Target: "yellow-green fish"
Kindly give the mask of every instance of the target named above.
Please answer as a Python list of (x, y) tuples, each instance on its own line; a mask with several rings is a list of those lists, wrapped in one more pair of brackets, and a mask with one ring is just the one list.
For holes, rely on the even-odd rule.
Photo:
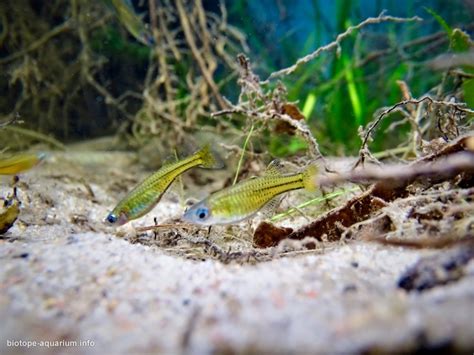
[(162, 196), (174, 180), (181, 174), (194, 167), (210, 168), (211, 169), (224, 167), (219, 157), (213, 153), (209, 145), (207, 145), (194, 154), (177, 162), (166, 164), (160, 168), (157, 172), (148, 177), (131, 191), (128, 195), (124, 197), (106, 218), (106, 221), (111, 224), (122, 225), (131, 220), (141, 217), (150, 211), (160, 200)]
[(13, 225), (17, 219), (20, 212), (20, 201), (18, 200), (16, 187), (14, 188), (12, 196), (8, 196), (6, 199), (0, 198), (0, 235), (6, 233)]
[(131, 35), (133, 35), (137, 40), (146, 45), (150, 46), (154, 44), (154, 40), (146, 24), (142, 20), (135, 12), (132, 4), (130, 0), (103, 0), (106, 5), (114, 11), (117, 17)]
[(301, 173), (288, 175), (282, 174), (279, 169), (278, 162), (274, 161), (268, 167), (265, 174), (261, 177), (251, 178), (229, 187), (214, 193), (205, 199), (191, 207), (183, 216), (183, 220), (192, 223), (204, 225), (225, 224), (237, 223), (254, 215), (277, 196), (288, 191), (304, 188), (309, 191), (316, 191), (315, 176), (317, 172), (316, 166), (312, 165), (307, 168)]
[(0, 157), (0, 175), (14, 175), (25, 171), (30, 169), (41, 162), (45, 157), (45, 153), (32, 154), (28, 154), (21, 154), (11, 157), (2, 159)]

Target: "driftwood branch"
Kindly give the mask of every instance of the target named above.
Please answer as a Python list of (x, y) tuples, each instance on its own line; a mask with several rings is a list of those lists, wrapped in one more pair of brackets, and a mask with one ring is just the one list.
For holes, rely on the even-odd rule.
[(56, 36), (63, 32), (67, 31), (73, 28), (72, 24), (74, 20), (70, 19), (57, 26), (33, 42), (25, 48), (9, 56), (0, 59), (0, 65), (2, 65), (12, 61), (21, 57), (28, 53), (37, 49), (43, 45), (51, 39)]
[(414, 165), (407, 165), (397, 164), (381, 167), (366, 167), (362, 169), (353, 170), (347, 173), (332, 174), (331, 176), (324, 176), (317, 179), (319, 186), (324, 187), (337, 185), (349, 182), (361, 184), (379, 183), (403, 185), (410, 181), (421, 178), (434, 178), (437, 180), (441, 180), (452, 177), (460, 173), (474, 173), (474, 152), (460, 152), (433, 162), (418, 163)]
[(17, 115), (13, 115), (13, 118), (10, 118), (5, 121), (6, 122), (1, 122), (0, 125), (0, 129), (12, 124), (16, 122), (17, 121), (19, 116)]
[(370, 24), (376, 24), (384, 22), (394, 22), (399, 23), (404, 22), (419, 21), (423, 20), (419, 17), (404, 18), (389, 16), (387, 16), (382, 13), (377, 17), (368, 18), (357, 25), (351, 26), (344, 32), (338, 35), (334, 41), (326, 45), (319, 48), (313, 52), (299, 59), (295, 64), (291, 66), (272, 73), (265, 82), (275, 78), (288, 75), (294, 72), (297, 68), (306, 63), (314, 59), (319, 56), (322, 52), (331, 50), (335, 49), (339, 55), (340, 49), (340, 44), (345, 38), (349, 36), (355, 31), (359, 30), (364, 27)]
[(204, 78), (207, 83), (211, 89), (216, 98), (221, 108), (225, 108), (227, 107), (226, 103), (223, 99), (215, 82), (214, 81), (206, 63), (197, 46), (192, 33), (187, 15), (183, 5), (182, 0), (177, 0), (176, 5), (185, 37), (188, 43), (193, 55), (197, 62), (200, 68)]
[(454, 102), (442, 101), (436, 100), (428, 96), (426, 96), (419, 99), (412, 99), (406, 100), (399, 102), (392, 106), (382, 111), (373, 122), (369, 124), (368, 128), (362, 133), (362, 144), (359, 153), (359, 158), (354, 166), (355, 169), (359, 165), (364, 163), (366, 156), (370, 155), (368, 147), (368, 144), (376, 128), (385, 117), (390, 114), (397, 111), (402, 107), (409, 105), (418, 105), (424, 102), (427, 102), (433, 105), (437, 105), (452, 108), (457, 111), (461, 112), (465, 114), (474, 114), (474, 111), (466, 107), (466, 103)]
[(255, 244), (260, 247), (266, 247), (274, 245), (286, 238), (301, 240), (306, 237), (313, 237), (319, 240), (326, 239), (330, 241), (336, 241), (340, 239), (346, 228), (366, 220), (375, 213), (395, 199), (404, 197), (408, 195), (408, 187), (416, 181), (421, 181), (429, 186), (442, 181), (450, 180), (459, 175), (467, 181), (471, 181), (474, 177), (474, 136), (463, 137), (448, 145), (436, 153), (427, 156), (408, 165), (402, 166), (366, 167), (346, 173), (334, 174), (318, 178), (317, 182), (323, 186), (331, 186), (351, 182), (363, 184), (374, 183), (368, 190), (348, 201), (343, 205), (326, 213), (297, 230), (290, 233), (283, 231), (274, 234), (275, 239), (263, 238), (257, 227), (253, 242), (263, 240), (264, 244)]

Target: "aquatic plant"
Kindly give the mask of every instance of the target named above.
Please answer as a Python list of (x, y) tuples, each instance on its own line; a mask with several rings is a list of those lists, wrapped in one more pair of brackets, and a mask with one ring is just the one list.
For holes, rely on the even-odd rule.
[[(359, 144), (357, 133), (359, 126), (365, 125), (371, 120), (372, 112), (378, 108), (398, 101), (401, 94), (396, 80), (410, 81), (410, 86), (414, 93), (425, 93), (438, 84), (443, 72), (434, 72), (424, 62), (449, 49), (449, 40), (423, 8), (411, 5), (399, 12), (421, 15), (425, 21), (406, 25), (384, 24), (368, 27), (353, 33), (342, 43), (337, 53), (322, 55), (299, 67), (293, 74), (281, 78), (288, 91), (288, 99), (296, 103), (302, 111), (311, 130), (320, 143), (323, 152), (342, 155), (356, 152)], [(286, 33), (279, 32), (268, 40), (255, 29), (254, 21), (242, 21), (241, 25), (252, 39), (249, 43), (252, 48), (252, 61), (258, 61), (257, 72), (271, 73), (281, 66), (278, 61), (292, 62), (330, 41), (334, 33), (344, 32), (346, 28), (364, 18), (362, 14), (371, 12), (363, 8), (368, 4), (358, 1), (337, 1), (330, 4), (315, 0), (306, 4), (306, 13), (294, 13), (294, 4), (281, 2), (278, 11), (274, 11), (273, 17), (280, 15), (278, 28), (288, 29)], [(442, 12), (453, 25), (469, 30), (473, 28), (467, 11), (463, 11), (464, 4), (458, 1), (448, 8), (441, 1), (431, 1), (428, 5)], [(270, 135), (271, 153), (279, 155), (291, 155), (296, 151), (304, 151), (305, 147), (297, 137)], [(375, 138), (374, 150), (383, 150), (400, 143), (409, 128), (405, 125), (400, 127), (395, 134), (381, 139)], [(231, 14), (235, 11), (235, 19), (245, 18), (244, 14), (249, 11), (250, 4), (238, 2), (229, 8)], [(373, 4), (373, 11), (380, 11), (385, 7), (390, 7), (389, 3), (381, 1)], [(283, 48), (281, 56), (276, 55), (276, 50), (265, 50), (269, 48)], [(314, 30), (306, 22), (310, 18), (315, 26)], [(309, 31), (302, 34), (303, 28)], [(277, 41), (280, 46), (274, 46)]]
[[(64, 138), (69, 136), (72, 130), (79, 128), (83, 130), (82, 134), (93, 131), (102, 132), (99, 121), (89, 119), (97, 114), (93, 107), (97, 95), (91, 84), (95, 82), (94, 75), (103, 67), (104, 59), (90, 54), (88, 42), (89, 37), (96, 29), (106, 25), (110, 18), (96, 2), (59, 1), (41, 3), (23, 2), (2, 2), (0, 6), (3, 35), (1, 39), (2, 53), (0, 64), (4, 78), (1, 82), (1, 98), (0, 105), (4, 119), (10, 119), (17, 116), (21, 118), (28, 127), (40, 132), (46, 132)], [(22, 136), (22, 132), (14, 132), (9, 140), (9, 144), (13, 144), (15, 136)]]
[[(11, 135), (9, 144), (24, 145), (40, 140), (56, 147), (62, 147), (53, 137), (65, 140), (119, 133), (121, 146), (130, 145), (139, 148), (158, 141), (170, 152), (174, 144), (194, 139), (196, 131), (226, 136), (226, 142), (241, 144), (253, 127), (252, 135), (259, 138), (260, 148), (248, 140), (251, 151), (281, 156), (300, 154), (307, 149), (307, 141), (292, 133), (258, 128), (241, 115), (233, 115), (230, 120), (211, 118), (209, 113), (229, 108), (227, 99), (236, 100), (238, 91), (234, 79), (240, 69), (234, 58), (240, 52), (247, 53), (256, 65), (254, 71), (265, 77), (331, 41), (332, 33), (342, 33), (359, 21), (362, 3), (340, 0), (335, 3), (331, 19), (326, 4), (316, 0), (308, 2), (313, 25), (309, 27), (287, 20), (298, 17), (285, 1), (272, 10), (282, 30), (263, 30), (252, 7), (261, 5), (240, 1), (221, 3), (217, 6), (202, 2), (168, 1), (133, 2), (130, 11), (146, 15), (140, 19), (150, 29), (154, 44), (148, 46), (137, 40), (120, 18), (102, 2), (57, 0), (46, 3), (27, 3), (4, 2), (0, 4), (2, 32), (0, 38), (2, 46), (0, 64), (4, 78), (1, 85), (0, 106), (4, 120), (20, 115), (26, 127), (11, 126), (7, 132)], [(358, 127), (368, 124), (375, 109), (398, 101), (400, 93), (397, 80), (410, 81), (410, 89), (415, 93), (426, 93), (439, 82), (443, 73), (429, 68), (421, 61), (449, 50), (452, 42), (451, 32), (459, 35), (473, 26), (468, 24), (461, 29), (455, 21), (468, 23), (468, 18), (453, 9), (449, 11), (434, 0), (429, 4), (434, 9), (431, 14), (420, 8), (408, 8), (406, 12), (421, 12), (426, 18), (424, 24), (362, 26), (362, 31), (352, 31), (334, 48), (338, 51), (315, 56), (286, 75), (279, 75), (268, 82), (267, 89), (284, 88), (285, 100), (298, 108), (309, 130), (318, 140), (324, 153), (339, 154), (356, 152), (358, 147)], [(401, 125), (395, 134), (383, 139), (375, 137), (374, 150), (382, 150), (398, 145), (409, 129), (409, 125)], [(469, 80), (464, 80), (466, 102), (471, 102)], [(452, 86), (459, 76), (445, 83)], [(382, 122), (383, 129), (388, 129), (388, 123)], [(381, 1), (374, 10), (384, 6)], [(435, 33), (436, 26), (444, 30)]]
[[(226, 102), (220, 91), (230, 78), (215, 79), (215, 73), (224, 66), (236, 68), (233, 58), (246, 47), (244, 35), (228, 23), (225, 5), (221, 4), (219, 14), (205, 10), (201, 1), (190, 3), (179, 1), (175, 3), (169, 1), (149, 2), (147, 18), (156, 44), (150, 47), (144, 46), (126, 31), (110, 9), (101, 2), (56, 0), (44, 3), (32, 3), (4, 2), (0, 4), (2, 32), (0, 66), (3, 75), (0, 104), (4, 121), (20, 115), (27, 127), (38, 134), (30, 139), (46, 138), (41, 132), (64, 139), (99, 136), (108, 133), (127, 132), (127, 142), (141, 147), (152, 137), (163, 139), (165, 134), (176, 137), (177, 143), (182, 140), (186, 131), (194, 131), (202, 122), (208, 120), (210, 111), (226, 107)], [(12, 133), (10, 144), (21, 144), (25, 131)], [(232, 71), (226, 70), (227, 75), (233, 76)]]
[[(220, 15), (205, 10), (201, 0), (189, 3), (180, 0), (173, 3), (166, 1), (155, 6), (154, 2), (150, 2), (150, 10), (151, 26), (156, 42), (145, 79), (143, 91), (143, 104), (136, 114), (130, 129), (138, 147), (153, 138), (158, 138), (164, 142), (168, 142), (170, 136), (174, 137), (169, 146), (189, 140), (189, 133), (207, 129), (213, 132), (218, 132), (230, 126), (225, 122), (210, 120), (209, 116), (212, 111), (229, 107), (221, 92), (223, 88), (235, 74), (236, 64), (233, 59), (237, 53), (247, 48), (244, 35), (234, 27), (227, 23), (227, 13), (224, 4), (220, 5)], [(227, 77), (220, 75), (221, 79), (216, 79), (217, 70), (222, 70), (224, 66)]]

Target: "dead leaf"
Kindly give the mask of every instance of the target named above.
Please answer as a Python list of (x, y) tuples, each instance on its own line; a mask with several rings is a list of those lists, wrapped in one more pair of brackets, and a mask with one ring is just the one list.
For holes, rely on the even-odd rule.
[(270, 223), (266, 222), (261, 222), (256, 229), (254, 233), (253, 239), (254, 245), (258, 247), (263, 248), (269, 247), (277, 245), (280, 241), (293, 232), (293, 228), (279, 227), (275, 226)]

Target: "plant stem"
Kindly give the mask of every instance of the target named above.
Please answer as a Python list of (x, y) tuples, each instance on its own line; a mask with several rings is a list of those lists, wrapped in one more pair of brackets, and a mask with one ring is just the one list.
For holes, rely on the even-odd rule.
[(299, 205), (295, 208), (291, 208), (286, 211), (281, 213), (274, 216), (270, 219), (273, 223), (274, 222), (294, 213), (300, 209), (308, 206), (312, 204), (323, 202), (348, 193), (353, 192), (359, 190), (358, 186), (357, 188), (339, 190), (329, 194), (312, 199), (303, 203)]
[(241, 167), (243, 160), (246, 148), (254, 129), (254, 125), (253, 123), (248, 134), (244, 142), (243, 148), (242, 151), (238, 164), (236, 173), (233, 181), (233, 185), (235, 185), (237, 181)]

